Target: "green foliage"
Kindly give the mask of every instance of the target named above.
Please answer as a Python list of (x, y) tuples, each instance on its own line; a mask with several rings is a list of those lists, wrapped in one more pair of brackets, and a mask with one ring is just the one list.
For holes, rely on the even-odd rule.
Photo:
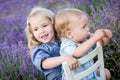
[[(108, 50), (108, 54), (104, 54), (105, 66), (107, 68), (111, 71), (112, 77), (112, 79), (110, 80), (119, 80), (120, 76), (120, 52), (117, 51), (119, 50), (117, 50), (119, 46), (117, 46), (117, 44), (112, 41), (105, 47), (107, 48), (104, 48), (104, 53), (106, 50), (107, 52)], [(112, 48), (112, 52), (110, 52), (109, 51), (111, 51)]]
[[(18, 61), (17, 62), (17, 63), (14, 61), (11, 60), (9, 56), (8, 55), (6, 61), (5, 58), (4, 60), (2, 56), (0, 59), (0, 63), (3, 64), (5, 65), (3, 65), (5, 69), (2, 69), (6, 71), (5, 72), (3, 75), (6, 76), (10, 76), (12, 78), (10, 79), (17, 80), (18, 76), (16, 76), (19, 71), (19, 68), (22, 63), (21, 64), (21, 60), (22, 60), (20, 56), (14, 56), (20, 60)], [(2, 75), (2, 72), (0, 68), (0, 74)], [(6, 79), (4, 77), (0, 76), (2, 79)]]

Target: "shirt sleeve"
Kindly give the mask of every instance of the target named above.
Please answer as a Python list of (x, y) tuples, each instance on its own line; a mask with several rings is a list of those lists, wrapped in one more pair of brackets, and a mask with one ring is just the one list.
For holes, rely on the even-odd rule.
[(37, 51), (33, 53), (32, 57), (32, 61), (35, 66), (42, 72), (43, 72), (43, 70), (42, 65), (41, 65), (43, 60), (45, 60), (45, 59), (50, 57), (45, 51), (38, 49)]
[(76, 47), (77, 46), (69, 45), (63, 45), (62, 47), (61, 45), (60, 54), (61, 55), (68, 55), (72, 56), (73, 54), (73, 52)]

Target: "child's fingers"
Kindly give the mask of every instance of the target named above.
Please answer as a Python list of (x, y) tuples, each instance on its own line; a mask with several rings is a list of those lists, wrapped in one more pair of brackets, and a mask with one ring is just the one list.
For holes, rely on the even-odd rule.
[(71, 65), (73, 66), (70, 66), (71, 71), (72, 70), (76, 69), (80, 67), (80, 65), (79, 61), (76, 61), (76, 62)]
[(77, 65), (77, 67), (78, 69), (81, 65), (79, 62)]
[(73, 70), (71, 65), (69, 66), (70, 70)]
[(79, 61), (78, 60), (75, 64), (75, 69), (79, 68), (81, 66)]
[(75, 63), (72, 67), (72, 70), (76, 69), (76, 65)]
[(112, 32), (110, 30), (106, 29), (103, 31), (105, 31), (105, 35), (110, 38), (112, 37)]
[(103, 46), (104, 43), (102, 39), (98, 41), (100, 42), (99, 43)]

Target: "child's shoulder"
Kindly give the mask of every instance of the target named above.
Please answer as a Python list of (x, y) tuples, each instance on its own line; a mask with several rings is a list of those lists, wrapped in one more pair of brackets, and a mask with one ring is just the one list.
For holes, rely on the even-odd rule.
[(76, 45), (76, 43), (71, 40), (67, 38), (62, 38), (61, 40), (62, 44), (71, 45)]
[(54, 43), (50, 43), (52, 42), (47, 43), (43, 43), (39, 45), (38, 44), (35, 48), (34, 47), (32, 51), (33, 53), (39, 50), (47, 52), (50, 52), (54, 50), (55, 49), (60, 47), (61, 42), (62, 41), (58, 40)]
[(43, 50), (47, 48), (52, 47), (52, 44), (50, 43), (43, 43), (38, 45), (34, 48), (32, 49), (34, 50), (38, 50), (39, 49)]

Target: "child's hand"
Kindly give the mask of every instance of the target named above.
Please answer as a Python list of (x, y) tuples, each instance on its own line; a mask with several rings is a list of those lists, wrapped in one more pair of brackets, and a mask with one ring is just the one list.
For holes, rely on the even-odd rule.
[(71, 70), (72, 70), (76, 69), (80, 67), (80, 63), (76, 58), (68, 56), (66, 59), (67, 59), (67, 62)]
[(106, 36), (99, 40), (99, 41), (103, 47), (104, 46), (107, 45), (109, 41), (112, 36), (112, 32), (110, 30), (106, 29), (104, 29), (105, 35)]
[(105, 38), (105, 31), (103, 29), (100, 29), (96, 30), (93, 36), (93, 38), (94, 36), (97, 41), (103, 38), (104, 36)]
[(105, 35), (105, 37), (111, 38), (112, 36), (112, 32), (110, 30), (106, 29), (104, 29)]

